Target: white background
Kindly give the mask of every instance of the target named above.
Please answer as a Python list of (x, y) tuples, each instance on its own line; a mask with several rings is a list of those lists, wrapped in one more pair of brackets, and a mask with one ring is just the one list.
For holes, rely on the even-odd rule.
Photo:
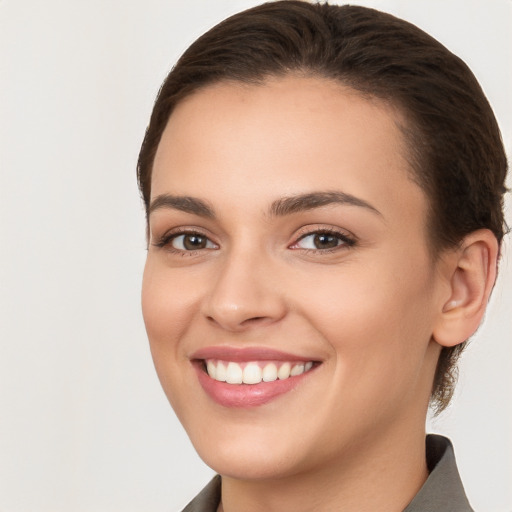
[[(179, 511), (209, 478), (212, 472), (199, 461), (164, 397), (153, 370), (140, 311), (140, 284), (145, 254), (144, 219), (135, 179), (136, 159), (156, 91), (174, 61), (197, 36), (229, 14), (258, 3), (248, 0), (0, 0), (0, 512)], [(469, 497), (478, 511), (512, 512), (512, 319), (512, 245), (509, 239), (487, 320), (464, 357), (456, 403), (429, 428), (451, 435)], [(358, 3), (390, 11), (421, 26), (465, 59), (480, 80), (498, 116), (509, 155), (512, 136), (512, 2), (508, 0), (366, 0)], [(508, 202), (508, 222), (512, 221)]]

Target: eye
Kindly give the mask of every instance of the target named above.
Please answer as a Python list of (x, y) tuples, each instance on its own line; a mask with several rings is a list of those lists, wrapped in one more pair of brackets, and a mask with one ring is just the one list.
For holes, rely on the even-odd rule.
[(168, 232), (154, 242), (153, 245), (160, 248), (164, 248), (169, 251), (182, 254), (207, 249), (217, 249), (218, 246), (202, 233), (193, 231), (186, 231), (180, 230), (177, 232)]
[(355, 244), (355, 241), (342, 233), (330, 231), (318, 231), (306, 234), (300, 237), (291, 247), (293, 249), (302, 249), (318, 251), (326, 250), (326, 251), (335, 249), (342, 246), (351, 246)]
[(213, 249), (217, 247), (214, 243), (210, 241), (207, 237), (201, 234), (197, 233), (188, 233), (186, 234), (174, 235), (169, 241), (170, 245), (175, 249), (183, 251), (191, 251), (203, 249)]

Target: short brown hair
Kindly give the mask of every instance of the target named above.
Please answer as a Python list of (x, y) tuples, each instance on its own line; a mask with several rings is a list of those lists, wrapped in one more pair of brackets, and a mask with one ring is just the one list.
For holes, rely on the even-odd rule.
[[(336, 80), (366, 95), (384, 100), (398, 108), (408, 121), (403, 131), (408, 146), (413, 178), (424, 191), (429, 200), (428, 229), (433, 254), (457, 245), (469, 233), (481, 228), (489, 228), (501, 244), (505, 229), (503, 206), (507, 161), (497, 123), (491, 108), (476, 79), (465, 63), (436, 40), (412, 24), (383, 12), (363, 7), (316, 4), (294, 0), (285, 0), (266, 3), (239, 13), (221, 22), (194, 42), (182, 56), (166, 78), (158, 94), (138, 159), (138, 182), (147, 211), (150, 199), (152, 165), (160, 139), (174, 108), (179, 101), (209, 84), (230, 81), (259, 84), (270, 78), (295, 72)], [(439, 413), (451, 400), (456, 379), (456, 363), (465, 343), (442, 350), (434, 379), (431, 403)]]

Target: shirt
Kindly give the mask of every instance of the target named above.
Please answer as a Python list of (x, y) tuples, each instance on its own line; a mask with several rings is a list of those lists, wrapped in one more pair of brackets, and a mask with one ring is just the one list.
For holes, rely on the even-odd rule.
[[(426, 439), (426, 453), (429, 476), (424, 484), (412, 501), (403, 512), (474, 512), (469, 503), (462, 484), (456, 464), (453, 447), (449, 439), (438, 435), (428, 435)], [(182, 512), (216, 512), (221, 498), (221, 478), (218, 474), (185, 508)]]

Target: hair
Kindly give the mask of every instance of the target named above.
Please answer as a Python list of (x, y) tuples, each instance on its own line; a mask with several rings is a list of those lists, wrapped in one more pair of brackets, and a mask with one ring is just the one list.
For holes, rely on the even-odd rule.
[[(437, 41), (414, 25), (386, 13), (368, 8), (348, 5), (340, 6), (295, 0), (286, 0), (266, 3), (231, 16), (197, 39), (180, 58), (165, 80), (158, 94), (138, 159), (138, 183), (147, 212), (149, 207), (153, 160), (163, 132), (176, 105), (184, 98), (211, 84), (229, 81), (262, 85), (266, 79), (297, 73), (307, 76), (331, 79), (350, 87), (364, 95), (382, 100), (398, 109), (407, 121), (402, 131), (406, 142), (413, 180), (424, 190), (429, 202), (427, 221), (429, 244), (435, 257), (445, 249), (457, 246), (467, 234), (481, 228), (491, 229), (500, 244), (506, 228), (503, 213), (507, 161), (497, 122), (482, 89), (466, 64)], [(457, 360), (467, 342), (441, 350), (433, 383), (431, 405), (438, 414), (451, 400), (457, 375)]]

